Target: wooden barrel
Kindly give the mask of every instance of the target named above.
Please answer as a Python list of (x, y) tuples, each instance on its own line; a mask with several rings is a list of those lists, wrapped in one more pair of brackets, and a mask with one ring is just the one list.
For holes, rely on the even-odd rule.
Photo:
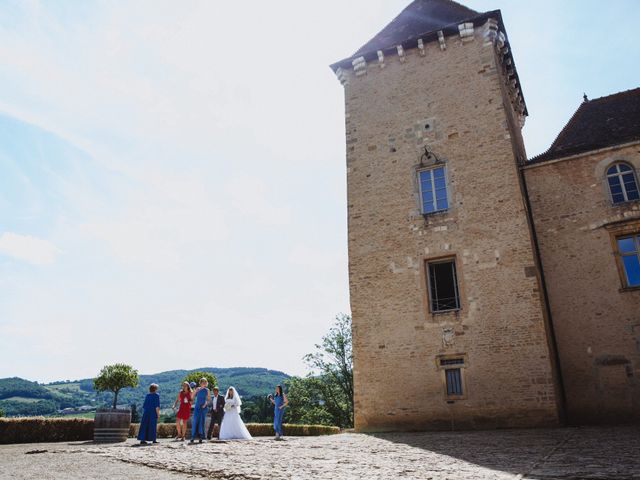
[(131, 420), (131, 414), (130, 410), (112, 409), (98, 409), (95, 416), (94, 425), (94, 442), (109, 443), (124, 442), (128, 437)]

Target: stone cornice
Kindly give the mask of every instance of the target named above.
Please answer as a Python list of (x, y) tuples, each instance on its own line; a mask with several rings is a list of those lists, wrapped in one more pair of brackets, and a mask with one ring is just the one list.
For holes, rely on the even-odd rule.
[(385, 57), (396, 56), (403, 64), (406, 60), (406, 51), (415, 49), (419, 51), (420, 56), (426, 56), (425, 45), (431, 42), (438, 42), (440, 49), (445, 52), (447, 45), (447, 38), (458, 36), (463, 43), (472, 41), (481, 35), (484, 45), (494, 45), (512, 106), (520, 121), (520, 126), (524, 125), (524, 119), (528, 114), (515, 65), (504, 28), (500, 11), (496, 10), (481, 14), (470, 19), (445, 26), (439, 30), (425, 33), (406, 40), (400, 44), (350, 57), (334, 63), (331, 67), (342, 85), (347, 85), (352, 74), (358, 77), (366, 74), (372, 64), (380, 68), (385, 68)]

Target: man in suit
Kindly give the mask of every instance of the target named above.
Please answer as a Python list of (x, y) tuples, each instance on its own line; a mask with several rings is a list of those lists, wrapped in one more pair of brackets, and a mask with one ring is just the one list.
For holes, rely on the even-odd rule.
[(225, 401), (224, 396), (219, 394), (219, 390), (218, 387), (214, 387), (213, 392), (211, 396), (211, 422), (208, 430), (207, 437), (211, 441), (214, 425), (216, 422), (220, 428), (224, 415), (224, 409)]

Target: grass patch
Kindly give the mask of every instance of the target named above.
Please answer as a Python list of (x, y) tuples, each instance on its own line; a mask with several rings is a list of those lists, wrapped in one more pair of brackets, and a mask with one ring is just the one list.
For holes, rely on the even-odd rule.
[(70, 383), (52, 384), (44, 385), (44, 387), (50, 390), (56, 391), (60, 390), (81, 391), (80, 387), (80, 383), (79, 382), (77, 383)]
[(48, 415), (47, 418), (76, 418), (89, 419), (93, 420), (95, 417), (95, 412), (85, 412), (85, 413), (63, 414), (56, 414)]
[(42, 399), (36, 398), (32, 398), (16, 396), (15, 397), (11, 397), (1, 400), (4, 401), (9, 402), (30, 403), (36, 403)]

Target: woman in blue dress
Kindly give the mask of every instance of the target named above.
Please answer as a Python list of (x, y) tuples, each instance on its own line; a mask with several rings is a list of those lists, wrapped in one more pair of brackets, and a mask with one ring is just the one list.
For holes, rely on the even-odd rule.
[(277, 385), (275, 391), (275, 397), (269, 396), (270, 401), (274, 406), (274, 420), (275, 440), (281, 440), (283, 436), (283, 428), (282, 426), (285, 409), (288, 404), (288, 399), (284, 393), (281, 385)]
[(193, 444), (197, 433), (199, 439), (199, 443), (201, 443), (205, 437), (205, 423), (208, 410), (208, 405), (210, 402), (210, 392), (207, 387), (208, 383), (207, 378), (202, 378), (200, 381), (200, 386), (195, 393), (195, 401), (192, 420), (192, 433), (190, 443)]
[(149, 392), (146, 396), (143, 405), (143, 414), (140, 425), (138, 437), (137, 437), (143, 445), (150, 441), (157, 444), (157, 425), (160, 412), (160, 398), (157, 392), (159, 386), (155, 383), (150, 385)]

